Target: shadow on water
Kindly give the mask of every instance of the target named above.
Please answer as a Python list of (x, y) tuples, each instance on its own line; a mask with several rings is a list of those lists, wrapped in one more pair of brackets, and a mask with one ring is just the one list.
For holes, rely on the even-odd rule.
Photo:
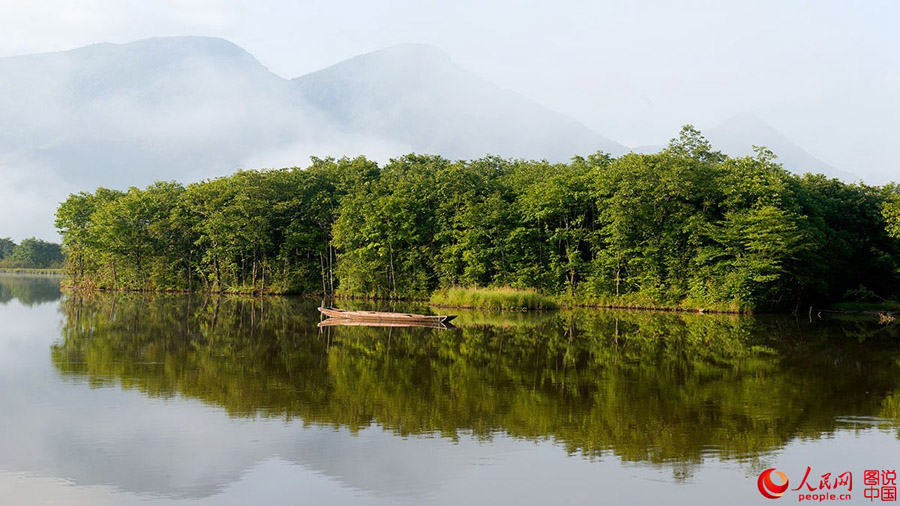
[(458, 311), (457, 329), (342, 327), (318, 328), (317, 301), (305, 299), (101, 294), (87, 298), (65, 298), (61, 305), (64, 318), (61, 337), (52, 348), (52, 363), (64, 377), (99, 385), (118, 385), (155, 397), (187, 396), (225, 409), (231, 416), (278, 417), (359, 430), (377, 424), (400, 435), (435, 434), (454, 439), (465, 433), (486, 440), (499, 433), (531, 440), (551, 439), (571, 453), (594, 457), (612, 453), (625, 461), (667, 463), (689, 467), (709, 456), (739, 460), (754, 459), (799, 438), (822, 438), (840, 429), (876, 425), (888, 431), (900, 426), (900, 326), (855, 319), (815, 319), (811, 323), (788, 317), (760, 317), (584, 310), (525, 314)]
[(60, 284), (62, 277), (53, 275), (41, 275), (0, 273), (0, 304), (6, 304), (13, 300), (17, 300), (25, 306), (31, 306), (61, 299)]

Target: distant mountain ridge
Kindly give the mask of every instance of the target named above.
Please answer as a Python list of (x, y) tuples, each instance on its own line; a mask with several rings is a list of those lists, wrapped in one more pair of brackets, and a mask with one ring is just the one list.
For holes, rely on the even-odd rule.
[[(738, 114), (711, 128), (702, 128), (701, 132), (710, 142), (713, 148), (733, 157), (753, 155), (753, 146), (765, 147), (777, 155), (777, 160), (785, 169), (797, 174), (812, 173), (820, 173), (830, 177), (838, 178), (846, 182), (853, 182), (861, 179), (858, 175), (837, 168), (814, 156), (801, 148), (773, 126), (750, 114)], [(631, 148), (631, 152), (642, 154), (655, 153), (665, 149), (666, 145), (644, 145)]]
[(625, 147), (601, 137), (574, 120), (482, 80), (454, 64), (448, 55), (430, 46), (409, 44), (361, 55), (317, 72), (288, 81), (274, 74), (243, 49), (223, 39), (199, 37), (152, 38), (126, 44), (97, 44), (63, 52), (0, 58), (0, 126), (0, 163), (19, 164), (36, 163), (87, 189), (99, 184), (122, 186), (147, 183), (158, 178), (186, 178), (231, 172), (242, 166), (305, 165), (309, 159), (267, 160), (266, 153), (300, 146), (321, 156), (363, 155), (372, 144), (380, 143), (411, 151), (435, 153), (451, 158), (472, 158), (492, 154), (564, 161), (576, 154), (587, 154), (600, 149), (621, 153)]
[(731, 156), (744, 156), (752, 154), (752, 146), (763, 146), (774, 152), (778, 157), (778, 161), (787, 169), (796, 173), (820, 173), (850, 182), (860, 180), (859, 176), (839, 169), (817, 158), (798, 146), (771, 125), (750, 114), (740, 114), (732, 117), (715, 127), (705, 131), (704, 134), (715, 148)]
[[(0, 159), (0, 164), (23, 166), (34, 163), (81, 187), (142, 185), (159, 178), (191, 178), (231, 172), (238, 168), (306, 164), (308, 154), (341, 156), (363, 154), (381, 144), (395, 155), (408, 151), (435, 153), (454, 159), (469, 159), (491, 154), (520, 158), (545, 158), (556, 162), (602, 150), (618, 156), (629, 149), (596, 133), (575, 120), (486, 81), (456, 65), (447, 53), (423, 44), (403, 44), (353, 57), (327, 68), (289, 80), (276, 76), (241, 47), (223, 39), (203, 37), (164, 37), (123, 44), (100, 43), (67, 51), (0, 58)], [(790, 170), (856, 178), (806, 153), (769, 125), (744, 114), (704, 132), (716, 148), (733, 155), (749, 154), (751, 145), (766, 145)]]
[(626, 151), (626, 147), (594, 133), (573, 119), (549, 110), (514, 93), (497, 87), (458, 67), (447, 54), (431, 46), (416, 44), (405, 44), (358, 56), (292, 81), (307, 102), (352, 130), (376, 133), (400, 140), (418, 150), (458, 158), (475, 158), (490, 154), (520, 158), (546, 158), (557, 161), (567, 160), (577, 154), (589, 154), (599, 150), (620, 154)]
[[(264, 168), (307, 165), (309, 156), (354, 156), (362, 154), (380, 160), (410, 152), (438, 154), (451, 159), (472, 159), (486, 155), (562, 161), (601, 150), (619, 156), (629, 149), (598, 134), (571, 117), (550, 110), (514, 92), (495, 85), (458, 66), (446, 53), (425, 44), (404, 44), (360, 55), (307, 75), (287, 80), (271, 72), (248, 52), (227, 40), (207, 37), (163, 37), (122, 44), (101, 43), (66, 51), (0, 58), (0, 198), (8, 210), (0, 220), (0, 236), (53, 238), (52, 217), (56, 204), (70, 192), (106, 187), (144, 186), (156, 180), (191, 181), (232, 172), (240, 168)], [(714, 146), (733, 154), (745, 154), (744, 145), (763, 144), (774, 150), (787, 169), (842, 174), (768, 129), (737, 124), (708, 131)], [(15, 216), (30, 216), (33, 223)]]
[(124, 45), (100, 44), (63, 52), (0, 59), (0, 125), (13, 126), (14, 136), (0, 135), (0, 163), (11, 158), (15, 164), (34, 162), (59, 174), (66, 181), (87, 186), (145, 184), (155, 179), (216, 170), (229, 173), (252, 150), (291, 140), (298, 124), (309, 123), (314, 114), (291, 102), (289, 86), (237, 46), (221, 39), (183, 37), (144, 40)]

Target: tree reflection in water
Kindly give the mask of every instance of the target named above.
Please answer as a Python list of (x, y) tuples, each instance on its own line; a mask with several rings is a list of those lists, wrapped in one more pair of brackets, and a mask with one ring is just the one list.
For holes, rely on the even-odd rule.
[(0, 273), (0, 304), (7, 304), (14, 299), (26, 306), (32, 306), (43, 303), (55, 301), (61, 299), (60, 284), (63, 276), (49, 275), (15, 274), (9, 273)]
[(53, 364), (66, 378), (138, 390), (152, 397), (184, 396), (219, 406), (235, 417), (279, 417), (358, 430), (376, 424), (399, 435), (434, 434), (453, 439), (463, 432), (487, 440), (497, 432), (532, 440), (552, 439), (574, 454), (596, 457), (610, 453), (626, 461), (668, 463), (688, 469), (706, 456), (745, 460), (781, 448), (795, 438), (821, 438), (862, 416), (891, 431), (900, 425), (900, 328), (857, 319), (816, 319), (811, 323), (791, 318), (585, 310), (534, 314), (487, 314), (462, 311), (456, 329), (342, 327), (318, 329), (317, 301), (302, 299), (100, 294), (88, 298), (68, 297), (62, 302), (62, 336), (52, 349)]

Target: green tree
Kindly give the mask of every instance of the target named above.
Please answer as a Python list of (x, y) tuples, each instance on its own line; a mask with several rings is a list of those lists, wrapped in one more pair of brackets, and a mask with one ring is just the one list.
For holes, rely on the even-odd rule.
[(7, 237), (8, 238), (0, 238), (0, 261), (10, 255), (16, 246), (14, 241)]
[(882, 210), (883, 215), (886, 222), (886, 228), (889, 234), (896, 239), (900, 239), (900, 188), (896, 185), (886, 186), (887, 197)]
[(738, 307), (754, 308), (771, 307), (777, 299), (788, 291), (790, 261), (800, 258), (809, 245), (804, 233), (804, 219), (788, 208), (792, 199), (790, 187), (791, 176), (776, 163), (774, 154), (764, 148), (757, 148), (756, 156), (727, 160), (722, 165), (720, 188), (721, 194), (714, 219), (704, 224), (697, 232), (700, 245), (693, 260), (696, 270), (691, 282), (691, 296), (700, 301), (727, 301)]
[(210, 292), (347, 294), (393, 298), (426, 296), (438, 287), (507, 285), (566, 296), (578, 302), (610, 305), (712, 307), (738, 310), (787, 309), (826, 304), (861, 286), (880, 297), (900, 297), (900, 199), (896, 184), (879, 187), (846, 183), (820, 175), (795, 176), (782, 169), (772, 152), (760, 147), (753, 156), (730, 158), (715, 150), (699, 131), (688, 125), (661, 152), (613, 157), (601, 152), (562, 163), (492, 157), (452, 162), (437, 156), (412, 154), (393, 159), (383, 167), (363, 157), (313, 159), (307, 168), (241, 172), (184, 186), (165, 182), (121, 192), (104, 189), (72, 195), (58, 207), (56, 225), (63, 239), (69, 282), (80, 286), (149, 290), (201, 290)]
[[(56, 214), (55, 226), (62, 237), (62, 246), (67, 259), (66, 266), (66, 271), (71, 280), (77, 284), (87, 283), (94, 284), (98, 283), (102, 268), (98, 261), (102, 254), (102, 247), (97, 241), (97, 230), (92, 219), (95, 211), (109, 202), (118, 198), (122, 192), (102, 188), (98, 188), (93, 194), (85, 192), (70, 195), (58, 208)], [(86, 272), (91, 280), (85, 280)]]
[(48, 268), (57, 268), (62, 266), (64, 259), (60, 245), (35, 238), (29, 238), (21, 241), (3, 261), (5, 266), (19, 268), (35, 268), (39, 269)]
[(451, 163), (438, 156), (408, 155), (392, 161), (382, 170), (379, 178), (344, 199), (334, 227), (334, 244), (344, 252), (338, 255), (337, 273), (345, 291), (352, 293), (397, 297), (415, 295), (425, 295), (435, 288), (437, 279), (435, 261), (438, 249), (435, 239), (438, 232), (436, 211), (440, 196), (437, 174)]
[(698, 236), (720, 213), (717, 203), (722, 199), (719, 184), (723, 154), (714, 151), (695, 129), (687, 125), (678, 138), (673, 139), (668, 148), (655, 155), (628, 154), (596, 172), (593, 192), (599, 211), (598, 223), (600, 251), (596, 258), (592, 282), (593, 290), (610, 291), (617, 297), (626, 294), (641, 294), (659, 302), (670, 304), (684, 299), (687, 295), (692, 274), (691, 262), (699, 246)]
[(133, 187), (113, 200), (108, 201), (94, 211), (91, 218), (96, 235), (95, 240), (106, 255), (105, 259), (111, 269), (114, 285), (140, 289), (169, 288), (168, 286), (156, 286), (152, 275), (155, 263), (163, 263), (162, 271), (166, 272), (170, 267), (166, 257), (169, 226), (168, 222), (177, 193), (184, 189), (176, 183), (163, 183), (159, 182), (143, 190)]

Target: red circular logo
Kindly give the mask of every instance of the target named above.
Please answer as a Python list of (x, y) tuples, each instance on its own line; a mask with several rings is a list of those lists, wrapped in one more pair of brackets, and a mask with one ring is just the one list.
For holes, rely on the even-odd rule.
[[(772, 468), (770, 468), (761, 473), (758, 480), (758, 488), (762, 495), (770, 499), (776, 499), (782, 496), (788, 487), (788, 479), (785, 474)], [(773, 483), (772, 476), (773, 471), (780, 478), (781, 484)]]

